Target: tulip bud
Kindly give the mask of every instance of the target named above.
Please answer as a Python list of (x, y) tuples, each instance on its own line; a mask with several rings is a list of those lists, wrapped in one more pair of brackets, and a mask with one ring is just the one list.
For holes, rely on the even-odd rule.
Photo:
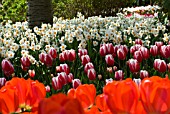
[(167, 68), (166, 62), (164, 60), (156, 59), (154, 61), (154, 65), (153, 65), (156, 71), (157, 70), (160, 72), (165, 72)]
[(69, 73), (67, 77), (67, 82), (70, 83), (72, 82), (73, 78), (73, 74), (71, 73)]
[(94, 68), (93, 68), (91, 70), (90, 68), (87, 72), (87, 75), (90, 80), (94, 80), (96, 77), (96, 72)]
[(74, 61), (76, 58), (76, 54), (75, 50), (71, 49), (70, 51), (69, 49), (68, 56), (68, 60), (70, 61)]
[(27, 58), (29, 57), (23, 57), (19, 60), (21, 61), (22, 69), (25, 71), (29, 69), (31, 63), (29, 59)]
[(90, 62), (86, 64), (84, 68), (84, 71), (86, 75), (88, 70), (89, 69), (94, 68), (93, 64)]
[(9, 76), (13, 74), (14, 72), (14, 68), (12, 64), (6, 59), (3, 59), (3, 61), (1, 63), (2, 70), (6, 76)]
[(48, 85), (45, 87), (46, 91), (46, 92), (50, 92), (50, 86)]
[(73, 80), (72, 81), (72, 85), (75, 90), (80, 84), (81, 86), (81, 81), (79, 79), (75, 79)]
[(51, 67), (53, 63), (53, 57), (52, 59), (51, 55), (47, 54), (45, 54), (44, 63), (47, 67)]
[(64, 72), (68, 75), (70, 73), (70, 69), (68, 65), (66, 64), (60, 64), (60, 72)]
[(135, 44), (138, 44), (142, 45), (143, 44), (141, 39), (135, 39)]
[(98, 76), (99, 81), (100, 80), (102, 79), (102, 75), (100, 73)]
[(103, 56), (105, 56), (107, 52), (106, 51), (106, 46), (102, 46), (101, 48), (100, 46), (100, 51), (99, 51), (101, 56), (105, 57)]
[(79, 48), (78, 53), (79, 58), (81, 58), (82, 55), (87, 55), (88, 54), (87, 49), (80, 49)]
[(132, 73), (137, 72), (140, 70), (140, 65), (138, 61), (134, 59), (130, 59), (128, 63), (130, 70)]
[(48, 51), (49, 55), (52, 55), (50, 56), (54, 59), (57, 58), (57, 52), (55, 48), (50, 48), (49, 53)]
[(62, 81), (60, 80), (58, 76), (57, 77), (53, 77), (52, 80), (52, 86), (54, 90), (58, 90), (62, 88), (63, 84), (62, 86)]
[(6, 79), (4, 78), (0, 78), (0, 88), (4, 86), (6, 82)]
[(124, 76), (124, 74), (122, 70), (119, 70), (115, 72), (115, 80), (123, 80)]
[(125, 60), (126, 56), (126, 52), (122, 49), (121, 48), (117, 50), (117, 55), (120, 60)]
[(31, 78), (33, 78), (35, 75), (35, 70), (28, 70), (28, 73)]
[(135, 58), (139, 63), (142, 62), (143, 58), (142, 53), (141, 51), (135, 51), (133, 56), (134, 60)]
[(114, 64), (114, 59), (112, 55), (110, 54), (109, 54), (105, 56), (105, 60), (108, 66), (113, 66)]
[(149, 57), (149, 51), (145, 46), (144, 48), (143, 46), (139, 48), (139, 51), (141, 51), (143, 59), (148, 59)]
[(149, 75), (148, 71), (144, 70), (140, 70), (140, 78), (143, 79), (147, 77), (149, 77)]
[(39, 53), (39, 60), (43, 63), (44, 63), (44, 59), (46, 54), (45, 53), (41, 53), (40, 55)]
[(157, 56), (158, 54), (158, 47), (156, 45), (152, 45), (154, 46), (151, 46), (150, 51), (151, 55), (153, 56)]
[(81, 59), (83, 66), (84, 66), (88, 63), (90, 62), (90, 58), (89, 55), (83, 55), (82, 54)]

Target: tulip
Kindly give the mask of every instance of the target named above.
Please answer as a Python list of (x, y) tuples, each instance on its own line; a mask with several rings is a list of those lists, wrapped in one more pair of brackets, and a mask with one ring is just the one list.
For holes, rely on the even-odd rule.
[(67, 74), (64, 72), (59, 73), (57, 74), (58, 78), (58, 81), (59, 79), (62, 86), (63, 86), (67, 84)]
[(149, 51), (145, 46), (144, 48), (143, 46), (139, 48), (139, 51), (141, 51), (143, 59), (148, 59), (149, 57)]
[(0, 78), (0, 88), (4, 86), (6, 82), (6, 79), (4, 78)]
[(45, 87), (46, 91), (46, 92), (50, 92), (50, 86), (48, 85)]
[(136, 79), (134, 78), (133, 80), (136, 84), (138, 87), (139, 88), (141, 83), (141, 79), (140, 78)]
[(119, 113), (128, 114), (135, 114), (136, 108), (139, 98), (139, 91), (137, 85), (131, 80), (133, 79), (128, 78), (128, 79), (120, 81), (114, 81), (110, 83), (109, 83), (103, 88), (103, 92), (105, 96), (106, 102), (108, 107), (112, 113), (121, 114)]
[(47, 54), (46, 53), (44, 59), (44, 63), (47, 67), (51, 67), (53, 63), (53, 57), (52, 59), (51, 55)]
[(116, 80), (123, 80), (124, 76), (124, 74), (122, 70), (119, 70), (115, 72), (115, 77), (114, 75), (115, 79)]
[(108, 66), (113, 66), (114, 64), (114, 59), (112, 55), (110, 54), (109, 54), (105, 56), (105, 60)]
[(115, 45), (114, 48), (114, 52), (117, 53), (117, 51), (120, 47), (122, 45)]
[(6, 59), (3, 59), (3, 61), (1, 63), (2, 70), (6, 76), (9, 76), (13, 74), (14, 72), (14, 68), (12, 64), (10, 63), (11, 62)]
[(33, 78), (35, 75), (35, 70), (28, 70), (28, 72), (29, 76)]
[(70, 73), (70, 69), (68, 65), (66, 64), (60, 64), (60, 72), (64, 72), (68, 75)]
[(71, 49), (70, 51), (69, 49), (68, 56), (68, 60), (70, 61), (74, 61), (76, 58), (76, 54), (75, 50)]
[(133, 46), (130, 48), (130, 53), (133, 55), (135, 51), (138, 51), (141, 46), (142, 45), (137, 44)]
[(128, 50), (129, 51), (127, 46), (125, 45), (120, 45), (120, 48), (118, 49), (122, 49), (125, 53), (125, 55), (128, 54)]
[(78, 53), (79, 58), (81, 58), (82, 55), (87, 55), (88, 54), (87, 49), (80, 49), (79, 48)]
[(149, 75), (148, 71), (144, 70), (140, 70), (140, 78), (143, 79), (147, 77), (149, 77)]
[(133, 56), (134, 60), (135, 58), (139, 63), (142, 62), (143, 58), (142, 53), (141, 51), (135, 51)]
[(140, 65), (138, 61), (134, 59), (130, 59), (128, 64), (131, 72), (134, 73), (134, 72), (138, 72), (140, 69)]
[(39, 53), (39, 59), (43, 64), (44, 62), (45, 56), (46, 54), (45, 53), (41, 53), (40, 55)]
[(160, 47), (160, 52), (161, 56), (163, 56), (165, 58), (169, 58), (170, 56), (170, 51), (169, 47), (168, 47), (164, 45)]
[(90, 62), (90, 58), (89, 55), (83, 55), (82, 54), (81, 59), (83, 66), (84, 66), (88, 63)]
[(92, 68), (94, 68), (94, 67), (93, 63), (90, 62), (86, 64), (84, 68), (85, 75), (86, 73), (87, 75), (87, 71)]
[(155, 42), (155, 44), (158, 48), (159, 51), (160, 49), (160, 47), (163, 46), (163, 42)]
[(117, 50), (117, 55), (120, 60), (125, 60), (126, 58), (126, 52), (122, 49), (121, 48)]
[[(69, 113), (76, 114), (85, 114), (83, 108), (81, 104), (77, 99), (71, 98), (62, 93), (57, 94), (51, 96), (51, 97), (44, 99), (39, 103), (38, 112), (38, 114), (71, 114)], [(71, 109), (70, 107), (71, 105)]]
[(138, 44), (142, 45), (143, 44), (141, 39), (135, 39), (135, 44)]
[(96, 72), (94, 68), (92, 68), (87, 71), (87, 75), (90, 80), (94, 80), (96, 77)]
[(75, 90), (80, 84), (81, 86), (81, 82), (80, 79), (75, 79), (73, 80), (72, 81), (72, 85)]
[(61, 72), (61, 67), (60, 66), (56, 66), (56, 71), (57, 73)]
[(60, 80), (58, 76), (57, 77), (53, 77), (52, 80), (52, 86), (54, 90), (60, 90), (61, 89), (63, 85), (61, 84), (63, 84), (61, 80)]
[(72, 82), (73, 78), (73, 74), (71, 73), (70, 72), (67, 76), (67, 82), (70, 83)]
[(29, 59), (27, 58), (29, 57), (22, 57), (20, 61), (21, 61), (21, 64), (24, 71), (28, 70), (30, 66), (31, 63)]
[(55, 59), (57, 58), (57, 52), (55, 48), (50, 48), (49, 53), (48, 51), (49, 55), (51, 55), (52, 58)]
[(105, 81), (107, 86), (107, 84), (113, 82), (113, 79), (111, 78), (110, 79), (106, 79)]
[(151, 55), (153, 56), (157, 56), (158, 54), (158, 47), (156, 45), (152, 45), (154, 46), (151, 46), (150, 51)]
[(170, 113), (170, 101), (169, 103), (170, 99), (170, 80), (167, 78), (161, 78), (157, 76), (154, 76), (150, 78), (145, 78), (142, 82), (140, 86), (140, 96), (141, 96), (140, 98), (144, 108), (147, 114), (166, 114)]
[(106, 48), (107, 52), (106, 50), (107, 54), (113, 54), (114, 52), (114, 47), (112, 43), (108, 43), (107, 45), (106, 43)]
[(165, 72), (167, 68), (166, 62), (164, 60), (156, 59), (154, 61), (154, 65), (153, 65), (155, 70), (158, 70), (160, 72)]
[(100, 56), (104, 56), (103, 57), (107, 54), (106, 46), (102, 46), (101, 48), (100, 46), (100, 50), (99, 53), (100, 51)]

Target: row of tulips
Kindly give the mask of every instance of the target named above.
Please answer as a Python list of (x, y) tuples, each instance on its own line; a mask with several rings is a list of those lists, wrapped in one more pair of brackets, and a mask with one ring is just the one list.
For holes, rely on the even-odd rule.
[(96, 87), (92, 84), (81, 84), (76, 88), (71, 88), (67, 93), (67, 95), (61, 93), (53, 95), (49, 98), (45, 98), (45, 94), (47, 90), (41, 82), (31, 80), (30, 79), (26, 80), (22, 78), (14, 78), (6, 83), (5, 86), (0, 89), (0, 112), (4, 114), (15, 113), (30, 113), (37, 114), (35, 113), (42, 114), (68, 114), (72, 113), (77, 114), (118, 114), (122, 113), (135, 114), (170, 114), (170, 102), (169, 104), (170, 97), (170, 81), (167, 77), (165, 78), (161, 78), (157, 76), (152, 76), (141, 81), (140, 79), (134, 79), (134, 81), (128, 77), (126, 80), (118, 81), (109, 81), (103, 88), (103, 93), (98, 95), (96, 93)]

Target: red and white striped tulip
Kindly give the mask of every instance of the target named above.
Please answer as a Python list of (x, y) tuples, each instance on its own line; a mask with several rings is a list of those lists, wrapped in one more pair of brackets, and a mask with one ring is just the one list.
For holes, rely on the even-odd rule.
[(6, 76), (9, 76), (13, 74), (14, 72), (14, 68), (10, 61), (6, 60), (8, 59), (3, 59), (1, 63), (2, 70)]
[(50, 92), (50, 90), (51, 90), (49, 85), (48, 85), (45, 87), (46, 91), (46, 92)]
[(158, 47), (156, 45), (152, 45), (150, 49), (150, 52), (152, 56), (157, 56), (159, 54), (158, 51)]
[(115, 72), (115, 77), (114, 75), (115, 79), (116, 80), (123, 80), (124, 76), (124, 74), (122, 70), (119, 70)]
[(44, 63), (44, 59), (46, 54), (45, 53), (41, 53), (40, 55), (39, 53), (39, 60), (43, 63)]
[(99, 52), (101, 57), (102, 55), (104, 57), (107, 53), (107, 51), (106, 46), (101, 46)]
[(76, 54), (75, 50), (71, 49), (72, 50), (68, 50), (68, 57), (67, 57), (69, 61), (74, 61), (76, 58)]
[(133, 56), (134, 60), (135, 58), (139, 63), (142, 62), (143, 58), (142, 53), (141, 51), (135, 51)]
[(135, 44), (138, 44), (142, 45), (143, 44), (141, 39), (135, 39)]
[(148, 59), (150, 55), (149, 54), (149, 50), (145, 47), (141, 46), (139, 49), (139, 51), (141, 51), (143, 59)]
[(123, 49), (119, 48), (117, 51), (117, 55), (120, 60), (125, 60), (126, 58), (126, 53)]
[(112, 43), (107, 43), (106, 46), (106, 50), (107, 54), (113, 54), (114, 52), (114, 47)]
[(91, 80), (95, 80), (96, 78), (96, 72), (94, 68), (90, 69), (88, 69), (87, 74), (88, 78)]
[(71, 73), (70, 72), (67, 76), (67, 82), (70, 83), (72, 82), (73, 78), (73, 74)]
[(59, 80), (61, 80), (61, 85), (63, 86), (67, 84), (67, 74), (64, 72), (59, 73), (57, 75)]
[(149, 77), (149, 75), (148, 71), (144, 70), (140, 70), (140, 78), (143, 79), (147, 77)]
[(72, 81), (72, 85), (75, 90), (80, 84), (81, 86), (81, 82), (80, 79), (75, 79), (73, 80)]
[(94, 67), (93, 63), (90, 62), (86, 64), (84, 68), (84, 71), (86, 75), (88, 70), (89, 69), (94, 68)]
[(24, 71), (28, 70), (31, 64), (30, 59), (29, 61), (28, 57), (23, 57), (19, 60), (21, 61), (21, 66)]
[(113, 66), (114, 64), (114, 59), (112, 55), (110, 54), (109, 54), (105, 56), (105, 60), (108, 66)]
[(70, 73), (70, 69), (68, 65), (66, 64), (60, 64), (60, 70), (59, 68), (60, 72), (64, 72), (68, 75)]
[(158, 42), (159, 41), (155, 42), (155, 45), (158, 47), (158, 51), (162, 45), (163, 47), (163, 42), (160, 41)]
[(87, 49), (80, 49), (79, 48), (78, 53), (79, 58), (81, 58), (82, 55), (87, 55), (88, 53)]
[(90, 62), (90, 58), (89, 55), (83, 55), (82, 54), (81, 59), (83, 66), (84, 66), (88, 63)]
[(164, 45), (160, 47), (160, 55), (165, 58), (169, 58), (170, 56), (170, 51), (169, 47), (168, 47)]
[(51, 55), (47, 54), (45, 54), (44, 63), (47, 67), (51, 67), (53, 63), (53, 57), (52, 59)]
[(132, 73), (138, 72), (140, 70), (140, 66), (139, 62), (135, 59), (130, 59), (128, 63), (130, 70)]
[(155, 59), (154, 61), (154, 65), (153, 65), (155, 70), (159, 71), (160, 72), (165, 72), (167, 69), (167, 65), (165, 61), (160, 59)]
[(48, 53), (50, 54), (53, 59), (56, 59), (58, 54), (57, 53), (56, 49), (52, 47), (51, 47)]
[(124, 54), (128, 54), (129, 49), (128, 48), (126, 45), (120, 45), (120, 49), (124, 49), (122, 50), (126, 53)]
[(3, 76), (3, 78), (0, 78), (0, 88), (4, 86), (6, 82), (6, 80)]
[(28, 70), (28, 73), (31, 78), (33, 78), (35, 75), (35, 70)]
[(52, 80), (52, 86), (54, 90), (60, 90), (62, 87), (63, 86), (62, 83), (61, 79), (59, 79), (58, 75), (57, 77), (53, 77)]

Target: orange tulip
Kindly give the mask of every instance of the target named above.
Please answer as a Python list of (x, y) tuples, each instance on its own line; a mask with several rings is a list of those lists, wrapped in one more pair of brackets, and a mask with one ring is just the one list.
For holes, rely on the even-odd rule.
[(133, 79), (125, 79), (127, 80), (119, 81), (114, 81), (110, 83), (109, 83), (105, 86), (103, 90), (105, 95), (106, 101), (107, 104), (111, 112), (115, 114), (126, 113), (134, 114), (136, 109), (137, 104), (139, 99), (139, 91), (137, 85), (131, 80)]
[(94, 85), (93, 84), (87, 85), (89, 84), (86, 84), (78, 86), (76, 89), (70, 89), (68, 92), (68, 96), (73, 98), (77, 98), (81, 103), (84, 109), (87, 109), (93, 106), (95, 100), (96, 94), (96, 89)]
[(55, 95), (54, 95), (49, 98), (43, 99), (39, 104), (38, 110), (38, 114), (71, 114), (69, 113), (76, 114), (84, 114), (84, 112), (83, 107), (82, 107), (80, 102), (77, 99), (71, 98), (65, 95), (65, 94), (60, 93)]
[(13, 79), (7, 82), (6, 82), (5, 86), (1, 88), (0, 92), (0, 96), (2, 96), (0, 102), (2, 109), (2, 113), (7, 113), (20, 112), (27, 111), (36, 112), (38, 108), (38, 104), (42, 98), (44, 98), (46, 94), (45, 86), (37, 81), (29, 80), (31, 79), (26, 80), (22, 78), (13, 78)]
[(141, 102), (142, 102), (144, 108), (147, 113), (148, 114), (169, 114), (170, 112), (170, 80), (167, 78), (161, 78), (156, 76), (152, 76), (154, 77), (144, 79), (141, 84), (140, 87)]

